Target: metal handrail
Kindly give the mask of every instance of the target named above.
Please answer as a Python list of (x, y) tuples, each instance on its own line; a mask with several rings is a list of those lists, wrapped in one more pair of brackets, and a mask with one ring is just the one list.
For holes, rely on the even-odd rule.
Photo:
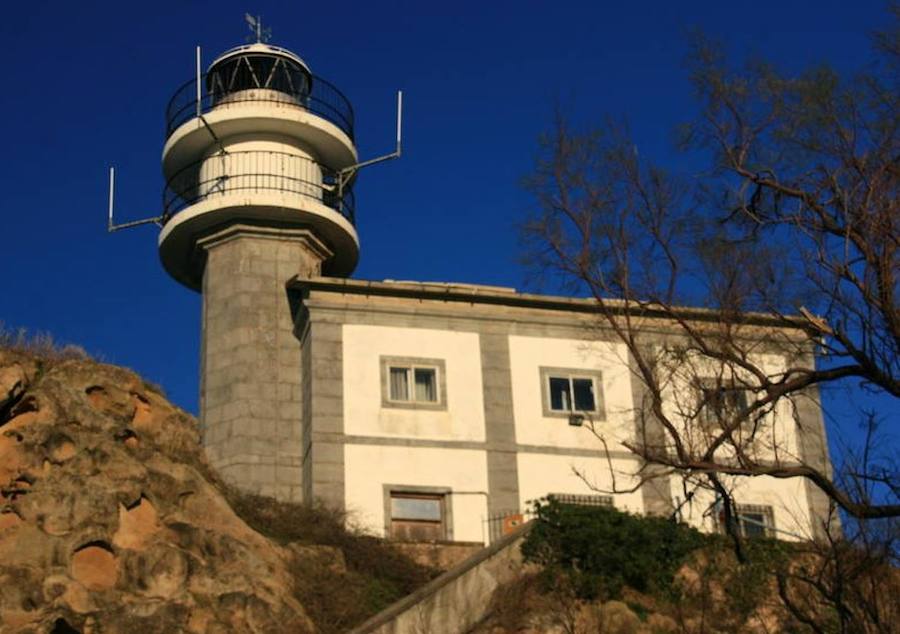
[[(354, 136), (354, 115), (352, 105), (339, 89), (321, 77), (311, 76), (311, 88), (294, 91), (276, 90), (245, 90), (226, 95), (228, 104), (247, 102), (276, 103), (284, 106), (302, 108), (333, 123), (353, 140)], [(197, 77), (187, 81), (178, 88), (166, 107), (166, 131), (165, 135), (167, 139), (182, 124), (197, 116), (198, 104), (196, 91)], [(218, 105), (223, 104), (223, 95), (207, 92), (207, 72), (199, 76), (202, 90), (200, 101), (200, 113), (204, 115)]]
[[(308, 158), (284, 152), (264, 150), (230, 151), (210, 156), (185, 166), (169, 178), (163, 190), (163, 223), (185, 208), (208, 198), (241, 191), (254, 192), (279, 192), (305, 196), (333, 209), (355, 225), (355, 199), (352, 191), (346, 185), (339, 196), (337, 184), (338, 172)], [(209, 174), (203, 176), (204, 167)]]

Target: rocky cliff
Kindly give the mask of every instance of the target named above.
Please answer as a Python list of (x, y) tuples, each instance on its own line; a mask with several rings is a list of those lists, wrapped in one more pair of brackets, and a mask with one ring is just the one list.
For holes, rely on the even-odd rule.
[(200, 451), (197, 422), (130, 371), (84, 359), (47, 359), (24, 352), (0, 351), (0, 632), (311, 632), (317, 629), (295, 595), (290, 570), (296, 563), (297, 549), (277, 544), (251, 528), (234, 513)]

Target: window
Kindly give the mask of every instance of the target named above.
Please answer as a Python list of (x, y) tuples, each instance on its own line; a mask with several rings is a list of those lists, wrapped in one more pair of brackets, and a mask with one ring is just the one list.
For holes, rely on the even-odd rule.
[(443, 360), (437, 359), (398, 357), (381, 357), (382, 383), (382, 406), (393, 408), (422, 409), (446, 409), (445, 365)]
[(567, 417), (571, 414), (588, 414), (592, 420), (602, 420), (604, 414), (601, 388), (602, 384), (601, 374), (595, 371), (552, 368), (541, 368), (543, 404), (544, 416), (551, 417)]
[(449, 489), (432, 487), (410, 487), (385, 485), (385, 508), (386, 534), (394, 539), (410, 541), (440, 541), (450, 539), (450, 493)]
[(435, 368), (411, 367), (407, 366), (403, 367), (390, 366), (390, 401), (407, 401), (431, 403), (437, 403), (437, 391), (436, 376), (437, 372)]
[[(774, 537), (774, 517), (772, 507), (767, 505), (736, 504), (735, 517), (739, 534), (746, 538)], [(717, 519), (717, 524), (720, 530), (724, 531), (724, 511), (720, 508)]]
[(723, 421), (745, 410), (749, 405), (748, 390), (730, 383), (726, 384), (715, 380), (703, 380), (699, 386), (699, 414), (701, 422), (708, 426), (720, 426)]
[(771, 537), (774, 529), (773, 512), (771, 506), (755, 505), (737, 505), (737, 520), (740, 534), (747, 538), (766, 537)]

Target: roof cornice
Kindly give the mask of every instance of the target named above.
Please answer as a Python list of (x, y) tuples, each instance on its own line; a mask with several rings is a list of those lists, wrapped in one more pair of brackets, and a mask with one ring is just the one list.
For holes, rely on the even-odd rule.
[[(507, 287), (446, 283), (404, 281), (377, 281), (327, 277), (307, 278), (295, 276), (286, 283), (288, 290), (306, 294), (313, 290), (346, 294), (480, 304), (562, 311), (573, 313), (596, 314), (603, 312), (603, 308), (597, 299), (523, 293)], [(644, 317), (666, 319), (680, 318), (694, 321), (723, 322), (723, 312), (705, 308), (687, 307), (678, 307), (667, 309), (659, 305), (638, 303), (617, 299), (605, 299), (606, 308), (622, 314), (627, 312)], [(729, 320), (735, 323), (781, 328), (789, 328), (809, 331), (809, 321), (798, 315), (787, 316), (756, 312), (748, 312), (729, 316)]]

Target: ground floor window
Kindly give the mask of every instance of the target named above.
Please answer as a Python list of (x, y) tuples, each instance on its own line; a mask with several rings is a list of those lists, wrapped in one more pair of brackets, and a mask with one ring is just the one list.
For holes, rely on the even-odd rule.
[(389, 495), (389, 534), (392, 539), (415, 541), (439, 541), (448, 539), (447, 522), (447, 495), (443, 493), (432, 493), (413, 491), (392, 490)]
[(771, 506), (761, 505), (742, 505), (740, 504), (736, 506), (737, 521), (741, 535), (748, 538), (763, 537), (770, 537), (774, 536), (774, 526), (773, 511)]
[[(775, 533), (774, 515), (772, 507), (767, 505), (743, 504), (735, 504), (735, 511), (734, 520), (739, 534), (745, 538), (774, 537)], [(725, 518), (724, 509), (719, 505), (716, 519), (716, 528), (721, 532), (725, 532)]]

